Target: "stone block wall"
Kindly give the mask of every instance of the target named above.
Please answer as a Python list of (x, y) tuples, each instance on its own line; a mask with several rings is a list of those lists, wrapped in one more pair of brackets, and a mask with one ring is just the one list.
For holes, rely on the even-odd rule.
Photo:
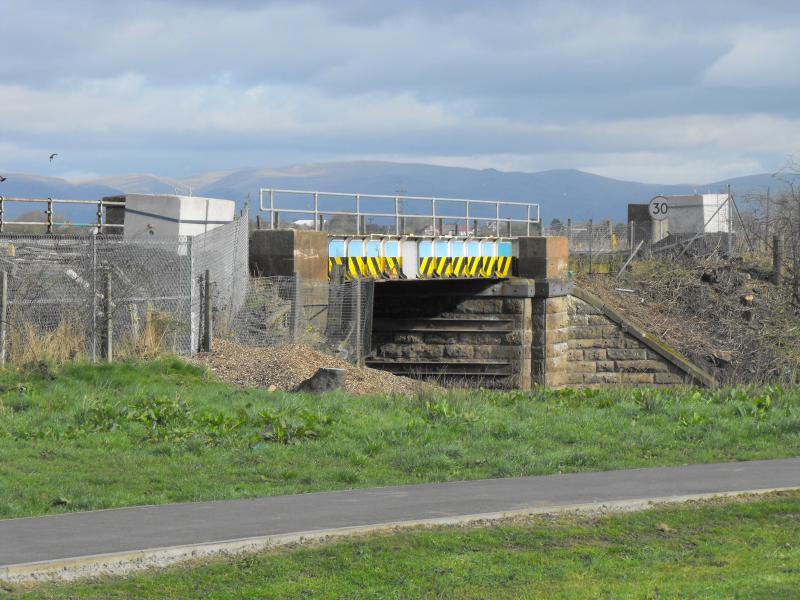
[(556, 346), (565, 353), (559, 364), (549, 364), (553, 369), (544, 380), (548, 386), (571, 386), (596, 387), (620, 384), (627, 386), (668, 386), (681, 384), (704, 385), (715, 385), (713, 378), (652, 336), (629, 322), (621, 315), (587, 292), (575, 289), (571, 295), (560, 298), (558, 303), (562, 309), (560, 322), (566, 322), (566, 344)]
[(568, 296), (565, 300), (569, 325), (569, 336), (566, 353), (566, 380), (561, 384), (585, 386), (600, 386), (618, 383), (628, 385), (646, 386), (692, 383), (691, 377), (653, 350), (623, 330), (619, 324), (615, 323), (598, 308), (575, 296)]
[(401, 282), (394, 285), (384, 283), (380, 286), (392, 286), (392, 293), (384, 293), (383, 287), (378, 288), (374, 309), (372, 337), (373, 354), (366, 364), (392, 370), (396, 362), (419, 363), (418, 368), (441, 368), (443, 374), (436, 379), (458, 385), (478, 385), (487, 387), (528, 389), (531, 385), (531, 349), (532, 343), (531, 298), (493, 296), (462, 290), (457, 282), (450, 283), (448, 295), (431, 294), (427, 288), (435, 292), (436, 285)]

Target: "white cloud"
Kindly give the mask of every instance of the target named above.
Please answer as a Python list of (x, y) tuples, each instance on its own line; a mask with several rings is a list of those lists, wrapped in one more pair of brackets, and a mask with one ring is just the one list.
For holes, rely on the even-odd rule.
[(38, 165), (42, 145), (58, 145), (74, 160), (64, 170), (126, 172), (157, 164), (164, 174), (214, 168), (375, 156), (509, 171), (577, 167), (634, 179), (685, 181), (726, 177), (736, 170), (773, 170), (779, 157), (800, 153), (800, 125), (793, 95), (775, 88), (800, 85), (800, 38), (795, 34), (798, 11), (784, 6), (778, 16), (767, 6), (742, 9), (739, 3), (709, 2), (690, 11), (679, 5), (646, 6), (625, 1), (597, 3), (567, 0), (444, 3), (416, 0), (401, 3), (364, 0), (212, 3), (203, 1), (120, 3), (85, 0), (67, 3), (8, 0), (0, 26), (3, 49), (0, 72), (0, 165)]
[(381, 132), (406, 131), (410, 128), (433, 129), (454, 124), (454, 118), (439, 103), (422, 103), (412, 93), (394, 94), (376, 93), (342, 97), (325, 96), (311, 88), (261, 85), (244, 89), (218, 84), (191, 85), (179, 87), (152, 86), (140, 75), (129, 74), (114, 78), (72, 82), (56, 88), (36, 89), (20, 85), (0, 85), (0, 121), (5, 131), (33, 133), (95, 133), (108, 135), (151, 132), (162, 134), (201, 133), (244, 134), (248, 135), (327, 132), (352, 130)]
[(771, 29), (752, 27), (738, 29), (733, 35), (732, 48), (707, 68), (704, 74), (704, 81), (709, 84), (742, 88), (788, 88), (800, 85), (800, 38), (797, 26), (789, 28)]

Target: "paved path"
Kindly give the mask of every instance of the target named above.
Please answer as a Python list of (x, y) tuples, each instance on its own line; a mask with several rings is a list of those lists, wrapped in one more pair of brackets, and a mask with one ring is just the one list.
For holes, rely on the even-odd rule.
[(701, 495), (800, 487), (800, 458), (689, 466), (432, 484), (260, 498), (248, 500), (217, 501), (117, 509), (34, 518), (0, 520), (0, 578), (29, 569), (9, 566), (30, 563), (66, 564), (77, 558), (101, 555), (130, 553), (237, 540), (292, 535), (315, 531), (435, 520), (451, 522), (467, 516), (557, 511), (580, 505), (617, 504), (653, 499), (668, 500)]

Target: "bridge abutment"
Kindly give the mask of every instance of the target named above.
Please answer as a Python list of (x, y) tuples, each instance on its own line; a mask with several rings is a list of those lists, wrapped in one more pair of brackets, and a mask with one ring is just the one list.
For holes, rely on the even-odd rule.
[[(372, 314), (371, 345), (365, 362), (369, 366), (408, 376), (435, 380), (445, 385), (529, 390), (533, 386), (561, 387), (566, 386), (593, 387), (618, 384), (651, 386), (684, 384), (715, 385), (713, 378), (590, 293), (573, 288), (568, 271), (569, 254), (566, 238), (555, 237), (516, 238), (512, 278), (474, 277), (419, 279), (379, 279), (375, 281), (372, 309), (364, 314)], [(328, 255), (325, 232), (255, 231), (251, 263), (260, 269), (261, 275), (287, 275), (296, 273), (321, 285), (328, 279)], [(319, 315), (328, 315), (319, 293)]]

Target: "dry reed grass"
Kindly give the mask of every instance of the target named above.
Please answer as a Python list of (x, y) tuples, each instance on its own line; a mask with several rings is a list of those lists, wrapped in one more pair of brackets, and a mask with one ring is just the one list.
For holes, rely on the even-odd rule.
[(24, 323), (17, 327), (10, 327), (9, 336), (8, 361), (15, 364), (25, 364), (34, 362), (45, 361), (61, 364), (69, 362), (74, 362), (86, 359), (86, 341), (80, 325), (77, 320), (69, 317), (60, 321), (56, 328), (51, 330), (44, 329), (32, 323)]
[(143, 328), (138, 327), (138, 314), (132, 309), (131, 327), (122, 338), (119, 349), (119, 355), (128, 358), (151, 359), (167, 354), (175, 354), (176, 346), (176, 336), (174, 318), (168, 313), (154, 309), (152, 306), (148, 306), (145, 315)]

